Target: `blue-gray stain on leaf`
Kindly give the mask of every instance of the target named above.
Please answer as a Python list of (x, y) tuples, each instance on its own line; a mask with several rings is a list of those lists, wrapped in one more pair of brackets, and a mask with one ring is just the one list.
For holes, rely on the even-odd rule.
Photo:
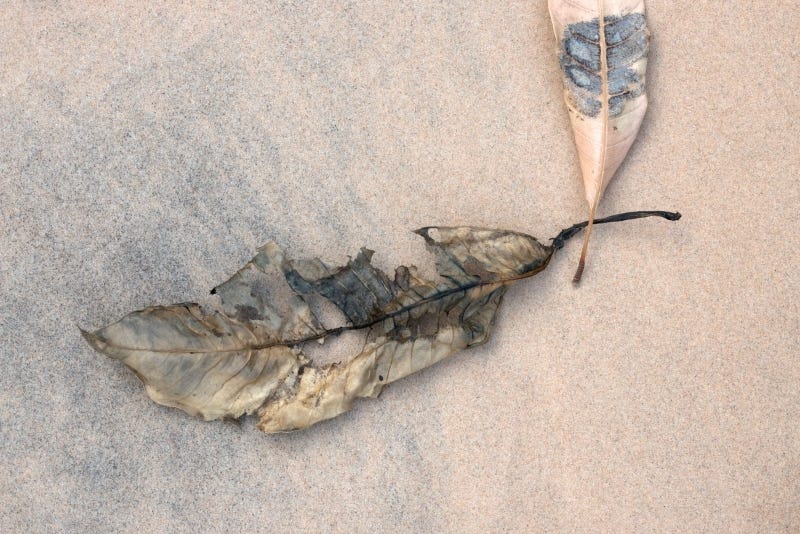
[[(607, 49), (606, 55), (608, 72), (609, 115), (613, 117), (622, 113), (626, 101), (637, 97), (644, 93), (644, 82), (638, 72), (630, 67), (648, 54), (649, 36), (643, 15), (638, 12), (624, 16), (609, 16), (605, 18), (604, 30)], [(602, 87), (599, 28), (597, 19), (567, 25), (564, 30), (560, 62), (572, 104), (585, 116), (596, 117), (600, 112), (602, 107), (599, 98), (602, 93)]]

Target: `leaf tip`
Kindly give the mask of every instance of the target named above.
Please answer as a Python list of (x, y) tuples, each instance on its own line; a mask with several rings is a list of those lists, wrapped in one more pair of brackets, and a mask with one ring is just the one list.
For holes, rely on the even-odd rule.
[(435, 227), (430, 226), (426, 226), (415, 230), (412, 232), (424, 238), (427, 244), (431, 244), (435, 242), (435, 240), (431, 236), (429, 231)]
[(103, 344), (103, 342), (99, 336), (92, 332), (90, 332), (79, 327), (78, 329), (84, 339), (91, 347), (99, 352), (103, 352), (101, 348)]

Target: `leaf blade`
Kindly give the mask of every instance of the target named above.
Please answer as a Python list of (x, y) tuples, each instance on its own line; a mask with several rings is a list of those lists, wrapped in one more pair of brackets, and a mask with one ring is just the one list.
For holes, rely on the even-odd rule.
[(579, 158), (586, 199), (589, 207), (589, 226), (585, 234), (580, 263), (574, 281), (579, 281), (582, 274), (594, 217), (602, 195), (629, 151), (639, 131), (647, 106), (645, 87), (649, 35), (644, 14), (644, 2), (640, 0), (548, 0), (554, 31), (559, 44), (559, 55), (563, 76), (565, 101), (568, 109)]
[[(320, 260), (293, 262), (274, 243), (263, 246), (252, 260), (213, 292), (220, 296), (220, 310), (206, 311), (196, 304), (159, 305), (128, 314), (120, 320), (84, 337), (94, 349), (126, 364), (140, 377), (151, 400), (209, 420), (260, 412), (259, 428), (270, 433), (301, 429), (349, 410), (355, 398), (377, 396), (385, 385), (431, 365), (464, 348), (484, 342), (490, 334), (497, 309), (507, 288), (520, 279), (537, 273), (546, 267), (555, 249), (525, 234), (465, 227), (430, 227), (419, 231), (436, 257), (442, 283), (418, 279), (414, 267), (398, 267), (394, 281), (370, 264), (372, 252), (364, 250), (344, 267), (329, 267)], [(318, 367), (309, 362), (298, 347), (304, 342), (355, 328), (369, 330), (366, 348), (343, 364)], [(324, 328), (304, 298), (311, 295), (322, 296), (343, 310), (350, 323)], [(268, 272), (281, 275), (263, 288)], [(280, 294), (284, 296), (275, 303), (270, 297)]]

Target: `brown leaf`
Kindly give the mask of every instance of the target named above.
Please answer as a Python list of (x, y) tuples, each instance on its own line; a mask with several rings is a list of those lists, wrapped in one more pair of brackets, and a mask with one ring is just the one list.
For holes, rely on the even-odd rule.
[[(535, 274), (546, 266), (555, 249), (524, 234), (468, 228), (426, 228), (418, 231), (435, 254), (442, 281), (435, 283), (418, 278), (414, 267), (399, 267), (393, 280), (370, 264), (372, 252), (364, 249), (344, 267), (331, 267), (320, 260), (290, 261), (275, 243), (266, 244), (244, 268), (212, 292), (220, 296), (221, 310), (207, 312), (194, 303), (152, 307), (131, 313), (114, 324), (84, 336), (95, 349), (126, 364), (141, 378), (151, 399), (161, 404), (175, 407), (208, 420), (226, 417), (236, 418), (260, 410), (260, 428), (270, 433), (298, 429), (347, 411), (355, 397), (377, 396), (385, 385), (428, 366), (461, 349), (484, 342), (491, 331), (495, 312), (506, 290), (517, 279)], [(368, 341), (363, 351), (347, 362), (318, 368), (308, 362), (298, 345), (349, 329), (368, 329)], [(306, 299), (313, 295), (324, 297), (337, 306), (348, 320), (348, 324), (323, 327)]]
[[(647, 107), (645, 84), (649, 35), (644, 14), (643, 0), (548, 0), (552, 22), (559, 45), (559, 55), (565, 87), (565, 96), (580, 161), (586, 196), (590, 211), (589, 220), (593, 219), (602, 194), (627, 154), (637, 135)], [(585, 236), (580, 266), (575, 281), (580, 279), (591, 229), (591, 223)]]
[[(211, 291), (220, 297), (220, 310), (206, 311), (196, 304), (157, 306), (130, 313), (117, 322), (95, 332), (82, 332), (93, 348), (128, 365), (144, 383), (146, 391), (155, 402), (180, 409), (205, 419), (232, 418), (259, 412), (259, 428), (269, 433), (301, 429), (349, 410), (356, 397), (376, 397), (386, 385), (433, 364), (462, 349), (487, 341), (497, 310), (507, 289), (518, 280), (537, 274), (547, 266), (555, 250), (588, 224), (583, 222), (563, 231), (546, 246), (531, 236), (516, 232), (465, 227), (431, 227), (418, 230), (435, 256), (440, 280), (436, 282), (419, 279), (415, 267), (398, 266), (393, 279), (371, 265), (372, 252), (365, 248), (345, 266), (333, 267), (318, 259), (290, 261), (276, 244), (269, 243), (232, 278)], [(300, 350), (303, 343), (355, 329), (366, 329), (367, 339), (363, 350), (345, 363), (316, 367)], [(339, 308), (347, 319), (346, 324), (322, 326), (310, 302), (325, 298)], [(599, 223), (655, 215), (675, 220), (680, 215), (661, 212), (635, 212), (595, 221)]]

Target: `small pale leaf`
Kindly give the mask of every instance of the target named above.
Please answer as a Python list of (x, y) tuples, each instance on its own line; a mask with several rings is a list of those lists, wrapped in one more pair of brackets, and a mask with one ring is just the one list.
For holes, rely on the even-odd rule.
[(587, 201), (590, 207), (594, 205), (596, 195), (601, 194), (626, 156), (637, 135), (647, 107), (647, 96), (645, 90), (649, 32), (646, 26), (643, 0), (549, 0), (550, 13), (559, 49), (559, 58), (563, 74), (565, 100), (568, 108), (580, 161)]
[(647, 108), (646, 81), (646, 70), (650, 36), (646, 23), (643, 0), (547, 0), (558, 47), (559, 59), (563, 74), (564, 94), (578, 152), (586, 199), (588, 203), (590, 224), (585, 235), (579, 266), (574, 281), (578, 283), (583, 272), (593, 220), (603, 193), (628, 153), (637, 135)]

